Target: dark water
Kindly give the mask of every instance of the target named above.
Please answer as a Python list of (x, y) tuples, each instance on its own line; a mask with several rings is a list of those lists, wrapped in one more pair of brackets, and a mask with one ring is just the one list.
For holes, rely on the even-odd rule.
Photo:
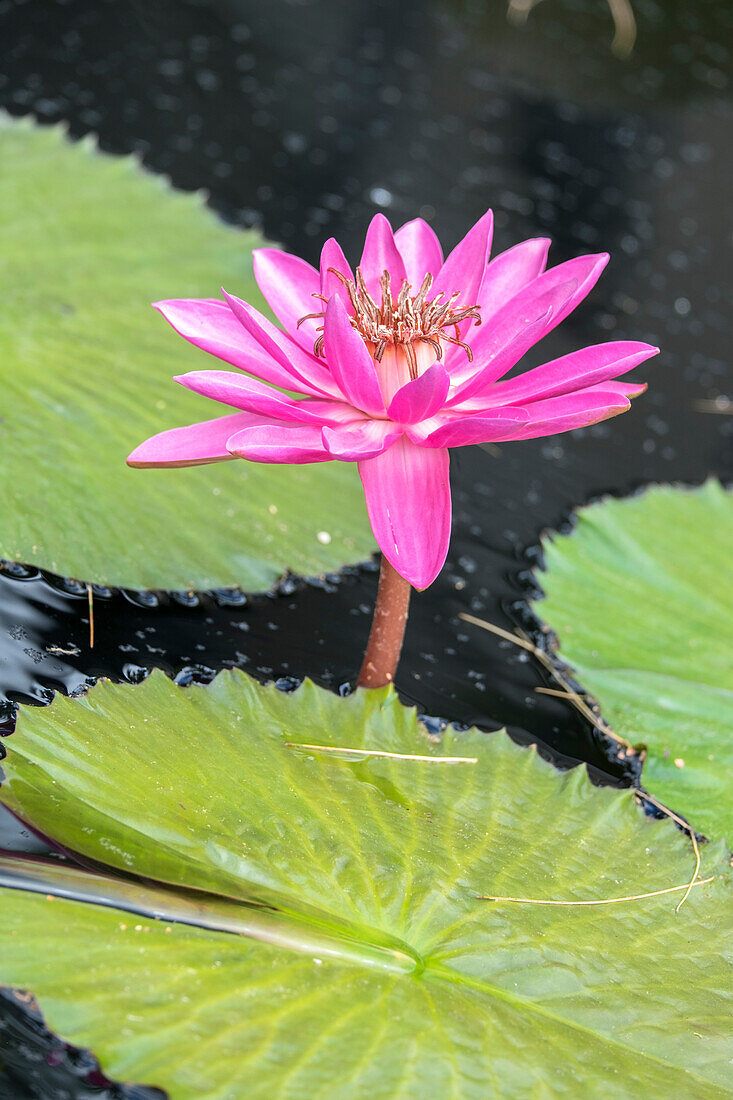
[(62, 1042), (45, 1027), (42, 1016), (34, 1002), (27, 994), (0, 988), (0, 1053), (4, 1067), (0, 1063), (0, 1097), (4, 1100), (78, 1100), (165, 1100), (165, 1094), (154, 1088), (116, 1085), (106, 1078), (93, 1055)]
[[(607, 338), (634, 338), (660, 344), (664, 354), (643, 373), (651, 389), (625, 416), (569, 437), (453, 452), (454, 534), (448, 565), (434, 587), (415, 598), (397, 687), (426, 714), (491, 729), (505, 724), (519, 740), (536, 740), (561, 765), (586, 761), (597, 781), (633, 783), (634, 773), (568, 706), (535, 692), (545, 674), (522, 652), (457, 618), (464, 610), (507, 628), (526, 619), (526, 598), (540, 532), (564, 524), (574, 507), (605, 492), (624, 494), (653, 481), (699, 482), (712, 472), (730, 478), (733, 418), (709, 411), (726, 390), (731, 328), (731, 67), (733, 12), (726, 2), (634, 1), (640, 36), (629, 61), (610, 53), (611, 22), (604, 4), (585, 0), (545, 0), (522, 30), (506, 23), (501, 1), (330, 2), (323, 0), (158, 0), (152, 3), (0, 0), (0, 105), (48, 121), (67, 120), (74, 135), (93, 131), (109, 152), (139, 151), (152, 169), (169, 173), (177, 186), (209, 189), (213, 207), (234, 222), (255, 226), (312, 260), (328, 234), (357, 251), (369, 216), (380, 208), (396, 223), (419, 214), (429, 218), (448, 246), (490, 205), (496, 210), (496, 250), (528, 235), (552, 235), (556, 262), (583, 251), (610, 250), (613, 261), (589, 303), (545, 342), (543, 359)], [(287, 688), (306, 675), (337, 691), (354, 680), (369, 624), (377, 573), (365, 568), (317, 585), (290, 580), (276, 593), (237, 599), (214, 594), (186, 598), (95, 592), (95, 650), (89, 650), (86, 590), (49, 577), (0, 575), (0, 696), (13, 703), (45, 702), (53, 690), (76, 691), (97, 675), (133, 680), (155, 664), (185, 683), (234, 664)], [(57, 1065), (59, 1043), (15, 1008), (0, 1013), (0, 1100), (101, 1095), (84, 1055), (67, 1052)], [(6, 846), (33, 846), (8, 822), (0, 839)], [(100, 1085), (109, 1098), (143, 1094)]]

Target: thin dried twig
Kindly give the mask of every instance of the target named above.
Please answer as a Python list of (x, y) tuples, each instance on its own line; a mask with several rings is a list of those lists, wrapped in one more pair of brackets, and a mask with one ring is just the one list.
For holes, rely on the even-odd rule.
[[(459, 618), (482, 628), (532, 653), (536, 658), (562, 688), (562, 693), (594, 727), (623, 747), (628, 755), (636, 752), (632, 746), (598, 718), (582, 696), (575, 692), (563, 675), (554, 665), (550, 657), (542, 650), (520, 634), (515, 634), (470, 614), (461, 612)], [(543, 690), (549, 694), (552, 690), (536, 688), (537, 692)]]
[(689, 836), (691, 840), (696, 861), (695, 871), (684, 896), (675, 909), (677, 913), (687, 899), (693, 886), (700, 882), (697, 878), (700, 869), (701, 859), (696, 833), (689, 823), (672, 811), (653, 796), (644, 791), (637, 796), (651, 803), (667, 816), (676, 822)]
[(478, 626), (491, 632), (518, 646), (536, 654), (536, 647), (522, 636), (515, 634), (468, 613), (460, 612), (458, 617), (462, 620)]
[[(686, 891), (684, 901), (693, 886), (700, 886), (713, 881), (715, 876), (710, 876), (709, 878), (693, 880), (689, 883), (641, 894), (608, 899), (592, 900), (569, 901), (550, 899), (538, 899), (505, 897), (486, 895), (477, 895), (477, 900), (484, 900), (496, 902), (510, 902), (524, 904), (571, 907), (586, 906), (601, 906), (642, 900), (685, 890)], [(675, 911), (679, 911), (679, 905)]]
[[(561, 691), (548, 688), (537, 687), (534, 691), (565, 698), (599, 730), (627, 748), (627, 752), (631, 753), (635, 751), (632, 746), (608, 727), (602, 724), (587, 704), (584, 696), (572, 690), (571, 686), (561, 673), (556, 669), (547, 654), (521, 635), (509, 632), (500, 627), (461, 611), (459, 618), (489, 631), (532, 653), (561, 686)], [(689, 835), (695, 856), (695, 868), (692, 879), (685, 885), (635, 897), (615, 900), (636, 900), (661, 893), (685, 890), (685, 894), (674, 911), (678, 913), (694, 886), (710, 881), (698, 879), (701, 863), (701, 857), (697, 837), (693, 828), (686, 821), (645, 791), (634, 791), (636, 797), (651, 803), (672, 820)], [(606, 904), (609, 902), (535, 902), (539, 904)], [(496, 898), (491, 900), (509, 900), (531, 902), (532, 899), (514, 899)]]
[(570, 692), (560, 689), (556, 689), (541, 687), (535, 687), (534, 690), (537, 693), (543, 694), (554, 697), (574, 700), (578, 699), (585, 700), (586, 696), (584, 693)]
[(474, 764), (478, 763), (478, 758), (444, 757), (394, 753), (378, 750), (369, 750), (361, 748), (353, 748), (286, 742), (285, 747), (338, 755), (356, 755), (370, 757), (434, 763), (467, 763)]

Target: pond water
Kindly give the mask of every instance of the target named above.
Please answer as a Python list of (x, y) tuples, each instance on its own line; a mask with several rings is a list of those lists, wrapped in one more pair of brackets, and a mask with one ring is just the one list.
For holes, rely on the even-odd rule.
[[(524, 652), (457, 617), (464, 611), (510, 630), (517, 622), (535, 630), (526, 607), (541, 531), (566, 524), (573, 508), (605, 492), (623, 495), (653, 481), (699, 482), (711, 473), (730, 478), (733, 420), (715, 402), (726, 390), (731, 298), (731, 9), (721, 2), (635, 3), (640, 35), (629, 61), (610, 53), (611, 21), (603, 7), (580, 0), (546, 0), (521, 30), (506, 23), (501, 5), (456, 0), (335, 5), (324, 0), (185, 0), (47, 3), (33, 12), (20, 0), (0, 0), (0, 106), (48, 121), (68, 120), (73, 135), (94, 131), (108, 152), (139, 151), (150, 168), (168, 173), (178, 187), (209, 189), (213, 208), (238, 224), (260, 226), (267, 235), (312, 260), (329, 234), (356, 251), (371, 213), (382, 209), (395, 224), (422, 213), (449, 245), (490, 205), (496, 210), (496, 250), (528, 236), (550, 235), (555, 263), (583, 251), (608, 250), (614, 259), (589, 302), (543, 344), (543, 359), (610, 337), (648, 340), (664, 350), (645, 373), (651, 390), (624, 417), (569, 436), (453, 452), (454, 534), (447, 567), (432, 588), (415, 598), (397, 685), (404, 699), (438, 720), (508, 728), (517, 740), (540, 742), (543, 752), (565, 767), (584, 760), (596, 782), (632, 783), (639, 777), (569, 705), (535, 691), (547, 676)], [(9, 729), (14, 703), (46, 703), (54, 690), (75, 691), (100, 674), (135, 681), (156, 665), (185, 684), (235, 664), (288, 690), (304, 676), (343, 692), (355, 681), (377, 586), (373, 564), (315, 584), (288, 578), (275, 593), (245, 597), (210, 592), (194, 597), (94, 591), (95, 645), (90, 649), (86, 587), (15, 567), (0, 574), (0, 692)], [(0, 1003), (0, 1098), (152, 1097), (154, 1093), (105, 1084), (86, 1055), (66, 1049), (10, 997)], [(0, 819), (0, 847), (32, 850), (40, 845), (10, 818)]]

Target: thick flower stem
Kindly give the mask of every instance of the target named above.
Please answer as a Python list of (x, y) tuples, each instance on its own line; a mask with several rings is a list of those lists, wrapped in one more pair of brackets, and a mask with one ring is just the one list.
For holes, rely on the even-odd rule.
[(393, 682), (401, 652), (408, 613), (411, 586), (383, 556), (381, 566), (377, 598), (373, 620), (362, 666), (357, 683), (359, 687), (377, 688)]

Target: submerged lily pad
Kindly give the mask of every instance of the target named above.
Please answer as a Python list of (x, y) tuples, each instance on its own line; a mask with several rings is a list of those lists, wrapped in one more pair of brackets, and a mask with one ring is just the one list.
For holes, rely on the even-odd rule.
[(237, 461), (194, 469), (138, 471), (125, 467), (126, 455), (149, 435), (166, 428), (212, 418), (217, 408), (171, 381), (173, 375), (214, 364), (210, 357), (183, 342), (148, 304), (162, 297), (216, 297), (222, 284), (262, 306), (252, 273), (251, 249), (263, 243), (257, 234), (223, 226), (204, 206), (201, 196), (176, 194), (159, 179), (143, 171), (136, 159), (106, 156), (87, 141), (70, 144), (60, 128), (42, 128), (0, 116), (0, 234), (0, 382), (2, 386), (0, 477), (5, 488), (0, 557), (31, 562), (60, 574), (112, 585), (180, 589), (239, 585), (252, 589), (268, 588), (286, 568), (311, 576), (369, 556), (374, 548), (356, 470), (344, 462), (288, 468)]
[[(179, 688), (157, 672), (140, 686), (97, 685), (83, 701), (57, 697), (49, 708), (24, 710), (9, 744), (2, 798), (24, 819), (87, 857), (149, 880), (145, 883), (36, 871), (36, 886), (0, 890), (0, 980), (34, 991), (50, 1026), (68, 1040), (94, 1049), (108, 1074), (166, 1088), (173, 1100), (236, 1100), (242, 1097), (405, 1098), (668, 1095), (709, 1099), (729, 1095), (730, 1030), (724, 950), (732, 932), (722, 848), (706, 849), (702, 873), (715, 879), (694, 889), (677, 916), (681, 892), (598, 907), (480, 900), (479, 895), (575, 902), (623, 897), (683, 885), (694, 868), (689, 842), (669, 821), (651, 821), (634, 805), (632, 793), (594, 789), (581, 768), (563, 775), (504, 735), (448, 730), (437, 744), (389, 689), (359, 692), (344, 701), (307, 683), (291, 696), (234, 672), (220, 674), (210, 687)], [(91, 889), (111, 908), (84, 902)], [(7, 885), (12, 867), (5, 861), (0, 878)]]
[(576, 528), (569, 536), (552, 538), (545, 547), (547, 573), (540, 578), (547, 598), (535, 608), (560, 637), (560, 655), (573, 667), (580, 682), (598, 699), (603, 714), (618, 734), (649, 749), (642, 776), (648, 790), (708, 835), (733, 840), (733, 559), (733, 496), (713, 480), (695, 490), (658, 486), (628, 500), (607, 500), (580, 510)]

